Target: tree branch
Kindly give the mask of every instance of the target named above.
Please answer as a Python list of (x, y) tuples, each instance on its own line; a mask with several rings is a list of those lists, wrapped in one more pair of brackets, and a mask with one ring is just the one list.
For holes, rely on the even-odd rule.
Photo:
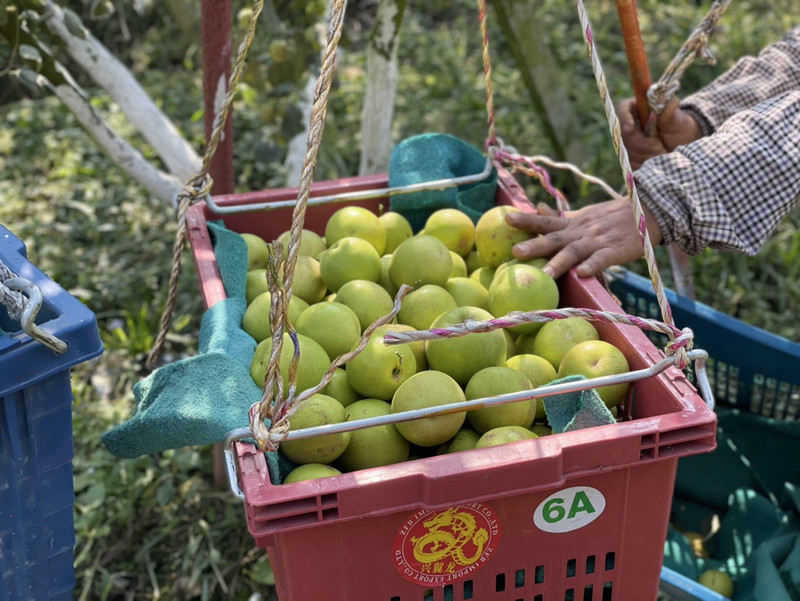
[(158, 170), (138, 151), (116, 133), (99, 112), (93, 107), (77, 85), (67, 83), (56, 85), (47, 83), (48, 88), (62, 101), (101, 148), (122, 170), (159, 199), (175, 207), (178, 192), (183, 188), (183, 182), (176, 177)]
[(63, 41), (67, 52), (114, 100), (163, 160), (169, 172), (184, 181), (197, 173), (201, 167), (201, 159), (169, 119), (162, 113), (126, 67), (87, 31), (83, 40), (72, 34), (65, 23), (64, 10), (51, 0), (46, 0), (46, 9), (43, 15), (46, 24), (51, 33)]

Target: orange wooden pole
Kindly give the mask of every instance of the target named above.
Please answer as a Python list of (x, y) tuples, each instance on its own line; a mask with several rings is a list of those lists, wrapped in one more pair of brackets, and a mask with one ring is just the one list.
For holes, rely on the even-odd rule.
[[(617, 8), (640, 122), (646, 135), (651, 136), (656, 134), (655, 117), (651, 112), (647, 97), (647, 92), (651, 84), (651, 78), (640, 30), (635, 0), (616, 0)], [(672, 244), (668, 249), (673, 275), (678, 293), (691, 299), (696, 297), (694, 288), (690, 262), (688, 256)]]
[(651, 112), (647, 98), (647, 92), (651, 84), (651, 78), (640, 30), (635, 0), (616, 0), (617, 8), (635, 97), (640, 120), (646, 131)]

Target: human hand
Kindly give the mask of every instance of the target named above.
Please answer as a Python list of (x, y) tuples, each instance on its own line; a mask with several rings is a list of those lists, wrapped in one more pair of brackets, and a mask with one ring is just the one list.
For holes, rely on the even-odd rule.
[[(519, 211), (509, 213), (506, 217), (507, 222), (514, 227), (530, 232), (533, 237), (514, 246), (513, 251), (515, 257), (522, 260), (538, 257), (551, 257), (544, 270), (554, 278), (558, 278), (577, 264), (576, 274), (580, 277), (590, 277), (613, 265), (628, 263), (641, 257), (643, 250), (635, 219), (627, 198), (621, 198), (590, 205), (574, 211), (567, 211), (564, 216), (559, 216), (557, 211), (542, 203), (537, 207), (538, 214)], [(645, 208), (644, 213), (651, 242), (655, 245), (661, 241), (661, 233), (649, 211)]]
[(616, 113), (619, 120), (622, 140), (626, 149), (631, 167), (635, 170), (640, 168), (643, 162), (652, 157), (669, 152), (661, 138), (657, 135), (646, 135), (640, 120), (636, 101), (633, 97), (619, 102), (615, 108)]
[(679, 146), (691, 143), (702, 137), (702, 132), (698, 123), (690, 114), (682, 110), (679, 106), (680, 102), (678, 98), (673, 96), (657, 119), (657, 126), (658, 134), (664, 145), (670, 152)]
[(620, 123), (622, 139), (628, 153), (631, 165), (634, 170), (638, 169), (644, 161), (652, 157), (672, 151), (679, 146), (693, 142), (701, 138), (702, 133), (698, 124), (693, 117), (679, 107), (679, 101), (678, 97), (673, 97), (667, 104), (663, 112), (657, 118), (655, 135), (647, 136), (639, 120), (636, 102), (634, 98), (626, 99), (618, 103), (615, 110)]

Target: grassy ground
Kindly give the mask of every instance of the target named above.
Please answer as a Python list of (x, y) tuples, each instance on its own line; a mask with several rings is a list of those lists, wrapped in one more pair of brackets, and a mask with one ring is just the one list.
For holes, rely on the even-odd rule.
[[(74, 370), (75, 504), (77, 599), (123, 600), (256, 599), (271, 595), (272, 573), (264, 552), (255, 548), (245, 526), (241, 505), (231, 494), (214, 486), (210, 448), (183, 449), (131, 460), (116, 459), (99, 442), (104, 431), (127, 418), (133, 408), (132, 385), (147, 373), (143, 364), (154, 337), (165, 295), (174, 226), (172, 213), (124, 176), (93, 146), (71, 116), (53, 98), (14, 103), (0, 108), (6, 127), (0, 133), (0, 221), (27, 243), (31, 260), (95, 311), (106, 348), (103, 356)], [(401, 53), (401, 76), (395, 128), (397, 140), (429, 130), (446, 131), (481, 147), (485, 114), (478, 38), (472, 1), (436, 10), (436, 3), (408, 18)], [(706, 252), (692, 262), (700, 298), (722, 311), (797, 340), (800, 335), (792, 319), (800, 298), (798, 218), (791, 218), (755, 259)], [(358, 162), (357, 141), (363, 76), (362, 33), (352, 32), (331, 105), (317, 180), (353, 175)], [(613, 182), (618, 175), (591, 77), (570, 9), (552, 1), (544, 3), (543, 14), (553, 20), (553, 45), (575, 83), (572, 90), (585, 116), (586, 143), (593, 149), (591, 164), (583, 167)], [(519, 77), (494, 31), (499, 132), (508, 143), (529, 154), (541, 153), (539, 129)], [(196, 69), (160, 69), (141, 70), (142, 81), (201, 151), (202, 147), (200, 76)], [(258, 125), (262, 107), (256, 91), (237, 100), (237, 166), (240, 190), (262, 186), (269, 178), (269, 163), (258, 156), (269, 146), (270, 130)], [(763, 11), (759, 2), (747, 2), (730, 17), (737, 27), (724, 30), (720, 70), (741, 52), (752, 52), (784, 30), (786, 10)], [(185, 254), (174, 327), (167, 346), (166, 360), (194, 355), (202, 308), (190, 259)], [(668, 60), (699, 13), (694, 1), (670, 7), (669, 19), (654, 23), (649, 17), (657, 2), (642, 2), (642, 27), (662, 34), (646, 40), (653, 49), (654, 72)], [(613, 4), (600, 4), (596, 31), (606, 32), (600, 47), (618, 96), (629, 95), (622, 49), (615, 46)], [(97, 104), (112, 111), (112, 120), (135, 138), (120, 114), (101, 97)], [(697, 85), (708, 77), (697, 67), (686, 85)]]

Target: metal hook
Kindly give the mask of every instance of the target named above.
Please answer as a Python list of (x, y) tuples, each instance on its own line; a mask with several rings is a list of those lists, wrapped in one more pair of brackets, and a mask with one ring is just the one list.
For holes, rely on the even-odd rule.
[(43, 297), (39, 288), (27, 279), (16, 276), (6, 280), (2, 283), (9, 289), (22, 293), (27, 297), (27, 301), (23, 305), (23, 309), (19, 321), (24, 331), (33, 338), (60, 355), (67, 350), (66, 342), (47, 332), (35, 323), (35, 319), (43, 303)]

